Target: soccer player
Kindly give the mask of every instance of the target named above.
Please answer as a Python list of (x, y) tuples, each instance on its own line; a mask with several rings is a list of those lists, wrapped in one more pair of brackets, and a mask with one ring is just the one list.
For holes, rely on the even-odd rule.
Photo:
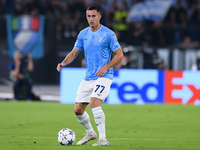
[[(110, 86), (112, 82), (113, 76), (113, 67), (123, 59), (123, 53), (119, 43), (113, 31), (102, 25), (100, 23), (101, 16), (99, 8), (96, 6), (89, 6), (86, 11), (86, 15), (89, 26), (81, 31), (78, 36), (77, 40), (72, 50), (65, 58), (62, 62), (57, 65), (57, 69), (59, 72), (65, 66), (71, 63), (77, 56), (80, 52), (84, 50), (85, 59), (86, 67), (86, 74), (84, 79), (81, 83), (77, 92), (75, 103), (74, 111), (78, 120), (82, 125), (85, 129), (87, 133), (85, 137), (78, 142), (77, 145), (81, 145), (85, 144), (89, 141), (97, 138), (97, 135), (90, 123), (90, 118), (88, 114), (85, 110), (88, 104), (90, 103), (94, 117), (95, 121), (99, 134), (99, 141), (91, 146), (106, 146), (110, 144), (106, 138), (105, 123), (105, 115), (101, 107), (101, 104), (105, 99), (108, 95), (110, 91)], [(111, 59), (112, 51), (116, 55)]]

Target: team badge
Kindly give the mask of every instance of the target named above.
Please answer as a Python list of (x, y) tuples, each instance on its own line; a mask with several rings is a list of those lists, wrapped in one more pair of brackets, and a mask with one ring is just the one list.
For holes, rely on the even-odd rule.
[(98, 37), (100, 43), (102, 40), (103, 38), (104, 40), (104, 37)]

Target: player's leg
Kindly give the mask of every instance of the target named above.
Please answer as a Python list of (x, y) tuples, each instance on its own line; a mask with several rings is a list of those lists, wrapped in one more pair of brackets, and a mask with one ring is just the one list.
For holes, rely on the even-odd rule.
[(83, 137), (78, 143), (77, 141), (77, 145), (81, 145), (85, 144), (89, 141), (97, 138), (96, 132), (94, 130), (90, 122), (90, 118), (88, 114), (85, 110), (88, 104), (89, 103), (76, 103), (75, 106), (74, 111), (78, 120), (82, 125), (85, 129), (87, 133), (85, 137)]
[(106, 138), (105, 123), (105, 115), (101, 107), (102, 106), (100, 106), (103, 101), (97, 98), (93, 97), (91, 99), (91, 106), (95, 121), (99, 134), (99, 141), (91, 146), (105, 146), (109, 145), (109, 143)]
[(94, 130), (90, 122), (90, 118), (88, 114), (85, 110), (88, 104), (89, 103), (76, 103), (74, 109), (74, 111), (78, 120), (82, 125), (85, 129), (88, 135), (94, 135)]
[(77, 144), (77, 145), (81, 145), (85, 144), (89, 141), (97, 138), (96, 132), (94, 130), (90, 122), (90, 118), (88, 114), (85, 110), (87, 106), (88, 105), (90, 100), (91, 90), (93, 88), (90, 88), (91, 85), (89, 84), (92, 84), (84, 80), (81, 84), (78, 90), (77, 94), (76, 101), (74, 109), (74, 111), (78, 120), (82, 125), (85, 129), (87, 134), (86, 135), (85, 137), (80, 140)]
[(105, 78), (99, 78), (96, 83), (91, 98), (90, 103), (94, 117), (95, 121), (99, 134), (99, 141), (91, 146), (105, 146), (109, 145), (109, 143), (106, 138), (105, 121), (105, 115), (101, 107), (101, 104), (105, 99), (108, 95), (110, 90), (110, 86), (112, 82), (112, 80)]

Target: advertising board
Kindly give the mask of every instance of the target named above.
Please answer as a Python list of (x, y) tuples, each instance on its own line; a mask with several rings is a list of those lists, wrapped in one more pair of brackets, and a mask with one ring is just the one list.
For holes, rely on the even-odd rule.
[[(112, 82), (109, 96), (106, 98), (105, 103), (112, 104), (134, 103), (135, 104), (189, 104), (200, 105), (200, 71), (163, 71), (153, 70), (131, 69), (121, 69), (114, 72), (113, 84)], [(60, 98), (61, 96), (60, 103), (74, 104), (77, 91), (81, 81), (84, 79), (85, 72), (85, 68), (63, 68), (61, 72), (60, 86)]]

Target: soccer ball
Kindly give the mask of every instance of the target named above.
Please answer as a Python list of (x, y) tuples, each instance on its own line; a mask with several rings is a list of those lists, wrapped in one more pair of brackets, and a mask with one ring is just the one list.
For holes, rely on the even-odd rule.
[(65, 129), (61, 129), (58, 133), (58, 137), (57, 135), (58, 142), (62, 145), (72, 145), (74, 143), (75, 139), (75, 135), (74, 131), (68, 128), (63, 128)]

